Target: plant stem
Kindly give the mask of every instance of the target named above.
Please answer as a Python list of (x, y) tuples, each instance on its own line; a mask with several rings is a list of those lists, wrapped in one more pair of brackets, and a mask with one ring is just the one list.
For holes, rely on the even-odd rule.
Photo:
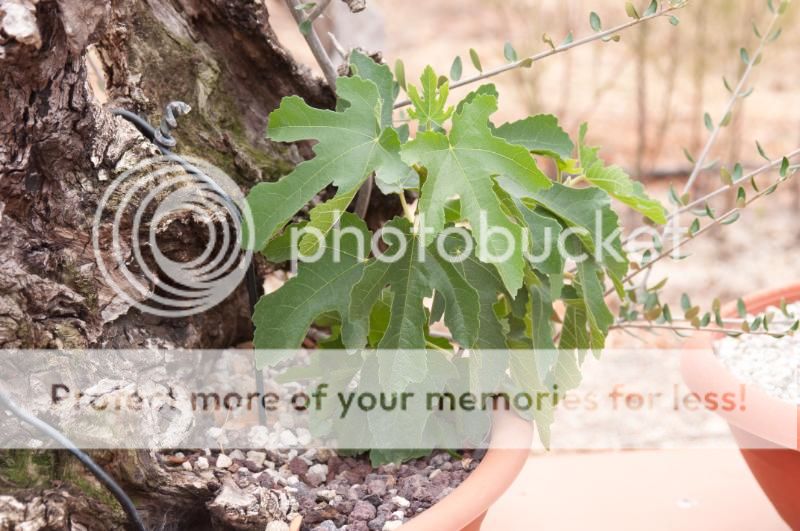
[[(664, 251), (637, 270), (631, 273), (621, 280), (622, 284), (625, 284), (643, 272), (651, 269), (653, 265), (674, 252), (683, 245), (689, 242), (729, 218), (735, 213), (745, 208), (758, 199), (773, 192), (772, 188), (786, 181), (782, 181), (772, 185), (750, 198), (740, 207), (735, 207), (712, 220), (712, 222), (704, 226), (696, 232), (688, 236), (673, 246), (668, 250)], [(613, 287), (606, 291), (606, 295), (610, 294), (614, 291)]]
[(402, 192), (397, 193), (398, 196), (403, 209), (404, 215), (413, 225), (415, 221), (415, 214), (408, 203), (405, 197), (404, 192), (400, 191)]
[(640, 329), (682, 331), (712, 333), (730, 333), (754, 335), (767, 335), (771, 336), (780, 335), (787, 335), (775, 332), (755, 331), (747, 332), (741, 330), (726, 329), (722, 328), (704, 327), (697, 328), (689, 326), (678, 326), (662, 324), (634, 323), (618, 323), (609, 328), (622, 330), (627, 329)]
[[(772, 161), (745, 175), (729, 184), (719, 188), (709, 193), (702, 197), (688, 203), (668, 216), (668, 221), (683, 213), (703, 204), (710, 199), (752, 178), (782, 165), (783, 157)], [(784, 157), (790, 160), (800, 154), (800, 149), (796, 149)]]
[(688, 193), (691, 189), (704, 166), (709, 153), (721, 130), (726, 117), (732, 112), (733, 108), (740, 97), (756, 63), (760, 61), (761, 55), (765, 46), (772, 33), (774, 27), (781, 15), (780, 11), (776, 9), (774, 14), (766, 31), (762, 37), (756, 52), (750, 59), (737, 85), (733, 91), (720, 120), (718, 120), (707, 141), (696, 161), (695, 165), (683, 190), (683, 194)]
[[(336, 87), (337, 72), (330, 58), (324, 48), (312, 24), (308, 32), (304, 37), (312, 53), (323, 72), (325, 78), (331, 89), (335, 91)], [(299, 27), (305, 20), (303, 14), (296, 7), (299, 5), (297, 0), (285, 0), (288, 7)]]
[[(686, 2), (665, 8), (656, 13), (630, 21), (612, 28), (556, 47), (549, 50), (520, 59), (481, 73), (478, 75), (450, 84), (451, 89), (463, 86), (496, 76), (502, 73), (522, 67), (528, 67), (535, 62), (586, 44), (612, 36), (617, 33), (644, 22), (657, 18), (684, 7)], [(396, 103), (394, 109), (401, 108), (411, 104), (410, 100), (406, 99)]]
[(321, 0), (319, 4), (308, 14), (307, 19), (312, 22), (321, 15), (327, 8), (331, 1), (332, 0)]

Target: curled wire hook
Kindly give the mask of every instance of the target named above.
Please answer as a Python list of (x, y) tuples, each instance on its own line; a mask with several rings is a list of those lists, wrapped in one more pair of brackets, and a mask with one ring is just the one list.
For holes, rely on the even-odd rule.
[(184, 102), (180, 101), (171, 101), (166, 105), (159, 128), (155, 130), (154, 141), (159, 145), (166, 148), (174, 148), (177, 142), (171, 134), (172, 130), (178, 127), (177, 117), (187, 114), (191, 111), (191, 106)]

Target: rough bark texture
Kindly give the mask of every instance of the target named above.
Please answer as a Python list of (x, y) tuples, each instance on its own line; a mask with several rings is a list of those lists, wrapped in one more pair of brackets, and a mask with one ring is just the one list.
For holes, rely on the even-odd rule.
[[(176, 135), (181, 153), (198, 154), (223, 169), (244, 187), (285, 174), (302, 156), (297, 149), (274, 145), (263, 139), (268, 114), (286, 94), (300, 94), (317, 106), (332, 106), (330, 89), (298, 67), (275, 41), (264, 5), (259, 1), (165, 0), (104, 2), (99, 0), (2, 0), (0, 11), (5, 20), (0, 38), (0, 66), (7, 75), (0, 100), (0, 316), (0, 347), (158, 346), (211, 347), (232, 345), (249, 334), (245, 299), (241, 292), (212, 312), (183, 320), (158, 321), (118, 307), (118, 302), (97, 271), (90, 241), (92, 215), (107, 182), (139, 159), (156, 152), (129, 124), (107, 112), (111, 105), (146, 113), (157, 124), (164, 103), (178, 98), (191, 104), (195, 111), (182, 120)], [(204, 233), (178, 222), (163, 233), (163, 247), (179, 249), (188, 256), (205, 246)], [(91, 94), (87, 82), (86, 49), (91, 46), (104, 65), (110, 104), (102, 109)], [(223, 315), (237, 315), (238, 319), (219, 319)]]
[[(226, 347), (248, 338), (252, 332), (243, 288), (208, 313), (180, 319), (164, 319), (143, 315), (118, 299), (97, 270), (90, 238), (93, 216), (104, 189), (120, 173), (157, 151), (130, 124), (108, 112), (111, 107), (121, 106), (146, 115), (157, 124), (164, 104), (171, 100), (184, 100), (194, 108), (177, 129), (178, 152), (198, 155), (221, 167), (244, 188), (282, 176), (310, 152), (308, 147), (274, 145), (263, 138), (268, 114), (285, 95), (298, 94), (319, 107), (333, 107), (331, 89), (292, 61), (274, 37), (263, 2), (255, 0), (0, 0), (0, 188), (0, 348), (115, 347), (119, 348)], [(185, 485), (159, 474), (149, 455), (133, 452), (107, 455), (105, 462), (137, 496), (148, 517), (161, 528), (181, 528), (192, 511), (211, 496), (208, 485)], [(81, 529), (114, 528), (120, 521), (119, 515), (106, 518), (97, 501), (76, 497), (74, 490), (59, 488), (14, 489), (0, 465), (0, 491), (15, 491), (14, 499), (0, 497), (0, 529), (13, 529), (18, 515), (56, 519), (30, 529)], [(206, 232), (191, 218), (175, 220), (161, 232), (161, 245), (189, 258), (205, 247)], [(101, 63), (109, 104), (101, 106), (87, 82), (87, 54)]]

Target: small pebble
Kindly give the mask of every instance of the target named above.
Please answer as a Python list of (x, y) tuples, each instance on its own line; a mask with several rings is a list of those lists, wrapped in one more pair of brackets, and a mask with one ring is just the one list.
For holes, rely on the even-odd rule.
[(285, 447), (289, 447), (296, 446), (298, 443), (297, 437), (289, 430), (285, 430), (280, 433), (280, 441), (281, 445)]
[(216, 466), (218, 468), (226, 469), (233, 465), (233, 460), (228, 456), (224, 454), (221, 454), (217, 457)]
[(410, 502), (406, 499), (400, 496), (394, 496), (391, 501), (399, 507), (406, 508), (410, 506)]
[(266, 459), (266, 453), (262, 452), (254, 451), (248, 451), (246, 455), (246, 460), (250, 461), (260, 468), (263, 467), (264, 463)]
[(202, 456), (197, 459), (195, 465), (198, 470), (206, 470), (210, 467), (209, 462), (207, 458)]
[(309, 468), (305, 476), (305, 480), (311, 485), (315, 487), (318, 486), (327, 480), (328, 470), (328, 466), (323, 464), (315, 464)]

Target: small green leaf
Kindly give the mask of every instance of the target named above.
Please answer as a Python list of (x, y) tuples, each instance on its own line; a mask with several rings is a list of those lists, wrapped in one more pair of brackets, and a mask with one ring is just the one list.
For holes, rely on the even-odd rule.
[(790, 166), (790, 163), (787, 157), (783, 157), (780, 170), (780, 176), (785, 178), (787, 174)]
[(731, 174), (727, 168), (723, 167), (722, 167), (720, 171), (720, 176), (721, 180), (724, 184), (728, 186), (732, 185), (733, 181), (732, 175)]
[(740, 217), (740, 213), (738, 212), (733, 212), (733, 213), (727, 216), (721, 221), (719, 222), (723, 225), (730, 225), (736, 222)]
[(734, 180), (734, 182), (741, 180), (743, 176), (743, 168), (741, 164), (742, 163), (736, 163), (734, 167), (733, 175), (732, 176)]
[(299, 29), (301, 33), (305, 36), (307, 36), (311, 33), (312, 27), (312, 22), (309, 20), (303, 20), (299, 25)]
[(737, 194), (736, 204), (737, 208), (744, 208), (746, 205), (746, 192), (744, 188), (740, 186), (738, 189)]
[(782, 33), (782, 28), (779, 28), (772, 33), (771, 33), (767, 40), (767, 42), (771, 43), (778, 39)]
[(669, 190), (668, 195), (670, 200), (674, 205), (679, 206), (683, 206), (683, 204), (681, 200), (676, 191), (672, 185), (671, 184)]
[(635, 7), (632, 2), (626, 2), (625, 9), (628, 16), (634, 19), (638, 20), (640, 17)]
[(544, 33), (541, 40), (551, 48), (551, 50), (555, 50), (556, 46), (549, 34), (545, 33)]
[(755, 88), (756, 87), (751, 87), (750, 89), (741, 94), (740, 98), (743, 99), (747, 98), (748, 97), (754, 92)]
[(740, 56), (742, 60), (746, 65), (750, 65), (750, 59), (749, 54), (745, 48), (741, 48), (740, 51)]
[(449, 87), (446, 79), (441, 83), (441, 76), (437, 76), (432, 67), (427, 66), (420, 79), (422, 95), (415, 86), (409, 85), (407, 91), (410, 99), (413, 104), (413, 108), (409, 110), (409, 117), (419, 120), (421, 129), (425, 131), (435, 128), (443, 128), (445, 121), (453, 114), (453, 106), (447, 106), (447, 100), (449, 93)]
[(504, 56), (508, 62), (516, 62), (518, 59), (517, 53), (512, 44), (507, 41), (504, 46)]
[(692, 223), (689, 229), (689, 236), (694, 236), (700, 229), (700, 222), (698, 218), (695, 218)]
[(681, 307), (685, 313), (687, 311), (692, 307), (690, 296), (687, 293), (683, 293), (681, 296)]
[(680, 24), (680, 20), (677, 16), (673, 15), (669, 18), (670, 23), (674, 26), (678, 26)]
[(460, 56), (456, 56), (453, 61), (450, 70), (450, 77), (453, 81), (457, 81), (461, 78), (463, 65), (462, 64), (462, 60)]
[(590, 25), (592, 29), (596, 32), (601, 31), (602, 27), (602, 23), (600, 18), (598, 14), (594, 11), (590, 13)]
[(762, 38), (762, 36), (754, 20), (752, 23), (752, 28), (754, 33), (757, 38)]
[(406, 90), (406, 80), (404, 62), (398, 58), (395, 63), (395, 75), (398, 85), (404, 89), (402, 90)]
[(730, 124), (732, 117), (732, 113), (728, 112), (724, 117), (720, 123), (720, 127), (726, 127)]
[(709, 113), (705, 113), (704, 115), (704, 119), (705, 127), (710, 131), (708, 132), (713, 132), (714, 128), (713, 121)]
[(572, 32), (570, 31), (563, 41), (562, 40), (561, 46), (569, 45), (570, 44), (574, 41), (574, 37)]
[(473, 65), (479, 72), (483, 71), (480, 59), (477, 52), (474, 48), (470, 48), (469, 52), (471, 61)]
[(524, 59), (520, 62), (520, 66), (524, 68), (529, 68), (533, 65), (534, 61), (533, 58), (528, 57)]
[(767, 161), (771, 161), (770, 157), (766, 154), (764, 149), (760, 143), (760, 142), (756, 140), (756, 145), (758, 152), (762, 158), (763, 158)]
[(682, 148), (684, 156), (685, 156), (690, 163), (694, 164), (695, 162), (695, 160), (691, 154), (686, 147)]
[(745, 318), (747, 314), (747, 311), (746, 306), (742, 298), (738, 298), (740, 299), (737, 299), (737, 312), (740, 318)]
[(789, 4), (790, 4), (790, 0), (782, 0), (779, 6), (778, 11), (779, 14), (784, 14), (788, 8)]
[(651, 1), (647, 9), (644, 11), (643, 16), (649, 16), (653, 15), (657, 12), (658, 8), (658, 1), (656, 0), (651, 0)]
[(733, 89), (730, 85), (726, 77), (724, 76), (722, 77), (724, 86), (728, 92), (733, 93)]

